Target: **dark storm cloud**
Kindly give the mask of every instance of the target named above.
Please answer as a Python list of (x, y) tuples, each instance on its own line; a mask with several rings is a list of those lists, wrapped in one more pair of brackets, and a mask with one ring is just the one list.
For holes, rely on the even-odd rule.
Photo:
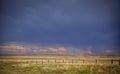
[(117, 29), (119, 20), (118, 20), (119, 4), (118, 0), (18, 0), (1, 0), (1, 7), (0, 16), (1, 32), (0, 41), (3, 42), (9, 42), (13, 41), (18, 42), (20, 41), (32, 43), (46, 44), (50, 45), (54, 44), (66, 46), (66, 45), (79, 46), (87, 46), (87, 48), (90, 46), (98, 47), (103, 46), (113, 46), (117, 45), (116, 47), (118, 50), (119, 42), (119, 34)]

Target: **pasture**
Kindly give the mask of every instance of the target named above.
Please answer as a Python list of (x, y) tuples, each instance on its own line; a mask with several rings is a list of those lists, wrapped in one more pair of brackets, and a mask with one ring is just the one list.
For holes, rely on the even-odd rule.
[(0, 74), (120, 74), (120, 57), (118, 56), (0, 56)]

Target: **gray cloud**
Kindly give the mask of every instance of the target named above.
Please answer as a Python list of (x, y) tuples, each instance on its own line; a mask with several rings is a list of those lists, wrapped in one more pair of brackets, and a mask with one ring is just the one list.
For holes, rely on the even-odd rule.
[[(11, 42), (9, 43), (5, 43), (2, 45), (0, 45), (0, 55), (45, 55), (47, 54), (52, 55), (52, 54), (56, 55), (60, 54), (58, 55), (119, 55), (119, 52), (117, 50), (113, 50), (112, 48), (116, 49), (113, 47), (108, 47), (110, 48), (106, 47), (108, 46), (102, 47), (101, 46), (96, 48), (93, 46), (78, 46), (80, 47), (72, 46), (52, 45), (47, 46), (49, 45), (36, 45), (38, 44), (34, 45), (26, 43), (19, 43), (15, 42)], [(98, 49), (97, 51), (95, 50)]]
[[(95, 46), (93, 47), (100, 46), (115, 46), (116, 43), (118, 43), (118, 39), (115, 39), (119, 36), (118, 29), (117, 31), (115, 27), (116, 27), (117, 19), (118, 10), (119, 6), (117, 0), (97, 0), (99, 1), (93, 0), (86, 0), (88, 1), (80, 0), (31, 0), (22, 0), (18, 1), (14, 0), (10, 1), (6, 0), (7, 1), (2, 1), (3, 4), (0, 13), (0, 20), (1, 18), (0, 24), (2, 24), (1, 28), (0, 29), (2, 30), (0, 33), (0, 42), (9, 42), (13, 41), (17, 42), (21, 41), (31, 43), (35, 43), (51, 45), (62, 45), (64, 46), (69, 45), (78, 47), (79, 46), (87, 46), (85, 47), (91, 46)], [(72, 52), (79, 50), (83, 50), (81, 49), (77, 49), (73, 51)], [(90, 54), (92, 50), (90, 48)], [(86, 50), (87, 48), (83, 49)], [(98, 51), (99, 50), (95, 49), (96, 50)]]

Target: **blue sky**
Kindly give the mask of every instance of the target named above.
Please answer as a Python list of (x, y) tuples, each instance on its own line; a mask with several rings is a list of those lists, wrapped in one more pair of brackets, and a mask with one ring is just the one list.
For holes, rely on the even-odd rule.
[[(0, 34), (1, 52), (4, 48), (5, 49), (7, 50), (0, 53), (3, 54), (7, 54), (8, 50), (11, 49), (16, 48), (16, 46), (23, 46), (32, 49), (37, 50), (41, 50), (41, 49), (41, 47), (45, 49), (43, 49), (42, 50), (46, 50), (46, 49), (51, 50), (50, 48), (53, 48), (57, 50), (64, 50), (65, 48), (66, 52), (68, 52), (76, 54), (107, 54), (114, 54), (118, 55), (120, 51), (120, 47), (119, 36), (120, 36), (119, 31), (119, 4), (118, 0), (18, 0), (1, 0), (0, 17)], [(26, 54), (32, 54), (32, 50), (30, 53), (23, 53)], [(8, 53), (14, 54), (12, 51)], [(10, 47), (8, 46), (13, 46), (14, 47)], [(38, 47), (37, 49), (34, 47)], [(35, 53), (38, 54), (40, 53)]]

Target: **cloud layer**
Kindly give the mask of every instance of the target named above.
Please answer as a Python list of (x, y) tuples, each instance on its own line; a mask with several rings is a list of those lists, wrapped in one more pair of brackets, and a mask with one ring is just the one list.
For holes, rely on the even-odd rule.
[(14, 44), (16, 43), (12, 44), (13, 43), (9, 44), (5, 44), (0, 46), (0, 55), (119, 55), (119, 52), (116, 50), (113, 51), (112, 49), (106, 49), (105, 47), (100, 49), (101, 48), (96, 48), (100, 50), (98, 51), (94, 51), (97, 50), (92, 47), (80, 47), (66, 46), (68, 47), (60, 46), (42, 46), (38, 45), (40, 46), (30, 45), (26, 44), (28, 45), (23, 44), (25, 45), (21, 44)]
[(13, 44), (9, 44), (7, 45), (1, 45), (0, 48), (0, 55), (41, 55), (45, 54), (43, 55), (48, 54), (52, 54), (50, 55), (55, 54), (57, 54), (55, 55), (59, 54), (63, 55), (67, 53), (67, 49), (63, 47), (40, 47), (36, 46), (30, 47), (23, 45)]
[[(7, 53), (7, 51), (11, 52), (12, 55), (14, 52), (21, 52), (17, 54), (37, 54), (45, 52), (46, 53), (58, 53), (58, 51), (61, 55), (64, 51), (64, 54), (69, 54), (67, 53), (74, 54), (101, 54), (106, 53), (113, 54), (111, 53), (117, 54), (119, 54), (115, 52), (120, 51), (120, 39), (119, 26), (119, 17), (118, 19), (119, 11), (119, 4), (118, 0), (18, 0), (20, 1), (12, 0), (1, 0), (0, 13), (0, 44), (8, 42), (16, 42), (18, 43), (25, 42), (29, 45), (25, 45), (21, 46), (21, 44), (15, 45), (11, 45), (10, 43), (10, 46), (4, 45), (6, 46), (1, 46), (1, 53)], [(44, 46), (38, 46), (35, 44), (46, 45)], [(22, 53), (23, 49), (24, 49), (24, 53)]]

